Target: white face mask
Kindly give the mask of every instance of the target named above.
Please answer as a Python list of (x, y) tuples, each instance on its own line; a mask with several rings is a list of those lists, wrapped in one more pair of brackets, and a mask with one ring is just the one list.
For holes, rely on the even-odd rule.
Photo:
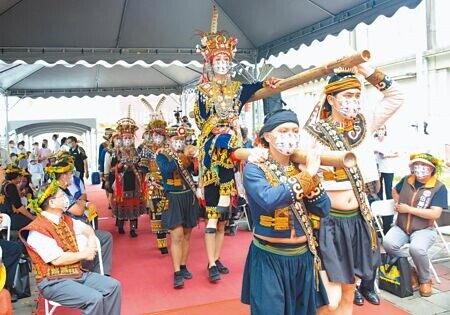
[(377, 132), (377, 137), (381, 137), (385, 136), (385, 131), (383, 130), (377, 130), (376, 134)]
[(294, 150), (298, 148), (300, 143), (300, 137), (299, 133), (296, 133), (290, 132), (288, 133), (281, 133), (273, 134), (275, 137), (275, 141), (274, 145), (276, 150), (282, 154), (285, 155), (289, 155), (293, 154)]
[(212, 66), (214, 73), (221, 75), (225, 75), (226, 74), (230, 71), (231, 67), (231, 62), (225, 60), (220, 59), (216, 60), (213, 60), (212, 65)]
[(171, 144), (173, 149), (176, 151), (180, 151), (184, 149), (185, 144), (183, 140), (172, 140)]
[(153, 142), (157, 145), (163, 144), (162, 143), (164, 140), (164, 136), (160, 135), (159, 136), (158, 134), (153, 137)]
[(132, 145), (133, 144), (133, 140), (129, 138), (127, 138), (123, 140), (123, 142), (124, 146), (128, 147)]
[(118, 147), (122, 146), (122, 139), (117, 139), (113, 141), (115, 142), (114, 143), (116, 147)]
[(427, 177), (430, 176), (433, 170), (431, 166), (425, 165), (414, 165), (414, 174), (418, 179), (422, 179)]
[(150, 139), (150, 135), (149, 134), (145, 134), (144, 136), (144, 140), (149, 141)]
[[(62, 199), (63, 205), (62, 204), (61, 209), (65, 212), (69, 209), (70, 205), (70, 201), (69, 197), (65, 194), (60, 198), (56, 198), (52, 201), (57, 203), (60, 201), (57, 199)], [(53, 207), (55, 207), (54, 205)], [(56, 207), (57, 209), (57, 206)]]
[(339, 100), (338, 98), (339, 104), (340, 102), (340, 107), (338, 111), (344, 118), (349, 119), (354, 119), (361, 110), (361, 105), (359, 100), (353, 99), (347, 99)]

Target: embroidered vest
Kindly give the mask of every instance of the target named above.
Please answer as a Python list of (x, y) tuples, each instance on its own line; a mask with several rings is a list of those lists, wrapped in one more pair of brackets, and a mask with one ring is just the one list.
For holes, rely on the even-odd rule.
[(23, 243), (26, 245), (27, 251), (32, 260), (33, 270), (36, 280), (38, 283), (45, 278), (51, 279), (72, 278), (78, 278), (82, 276), (81, 262), (74, 263), (69, 265), (61, 266), (55, 266), (50, 263), (45, 263), (39, 255), (22, 237), (22, 231), (36, 231), (54, 239), (58, 246), (62, 248), (64, 252), (78, 252), (78, 246), (75, 238), (75, 234), (73, 228), (73, 222), (71, 218), (64, 215), (63, 218), (59, 224), (55, 224), (46, 218), (42, 216), (37, 217), (34, 221), (20, 231), (20, 237)]

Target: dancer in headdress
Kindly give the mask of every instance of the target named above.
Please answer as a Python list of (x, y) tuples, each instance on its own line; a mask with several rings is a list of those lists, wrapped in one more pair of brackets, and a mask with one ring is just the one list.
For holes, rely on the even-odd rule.
[[(325, 282), (330, 303), (328, 308), (319, 309), (322, 315), (332, 311), (341, 314), (351, 314), (355, 289), (355, 276), (367, 281), (373, 278), (375, 269), (379, 261), (379, 250), (373, 220), (364, 189), (364, 184), (378, 179), (378, 174), (373, 155), (374, 149), (371, 135), (391, 117), (403, 103), (404, 98), (396, 83), (382, 72), (362, 64), (353, 69), (344, 69), (332, 76), (324, 90), (324, 94), (305, 125), (306, 133), (303, 138), (304, 143), (303, 147), (314, 147), (321, 153), (328, 151), (352, 151), (357, 157), (358, 165), (350, 168), (342, 168), (322, 167), (319, 175), (323, 180), (323, 185), (331, 200), (331, 210), (329, 215), (321, 220), (319, 234), (319, 246), (325, 272), (322, 274)], [(384, 96), (373, 116), (363, 115), (361, 102), (362, 82), (355, 76), (355, 69), (380, 91)]]
[(165, 146), (166, 142), (166, 131), (167, 123), (159, 109), (160, 101), (156, 108), (157, 112), (153, 112), (150, 117), (150, 120), (143, 135), (144, 140), (140, 147), (140, 159), (139, 164), (141, 172), (143, 173), (147, 182), (147, 188), (145, 192), (150, 211), (151, 223), (151, 231), (156, 235), (158, 248), (162, 254), (168, 254), (167, 243), (167, 230), (162, 227), (161, 219), (164, 203), (164, 191), (162, 181), (162, 177), (156, 161), (156, 152)]
[(202, 33), (201, 44), (197, 46), (197, 51), (201, 53), (204, 59), (204, 74), (201, 82), (198, 86), (198, 98), (194, 107), (194, 112), (196, 123), (201, 132), (197, 142), (199, 150), (200, 172), (199, 181), (206, 202), (207, 224), (205, 232), (205, 240), (208, 259), (209, 280), (214, 282), (220, 279), (220, 273), (225, 274), (230, 271), (219, 260), (223, 243), (225, 225), (230, 215), (230, 203), (233, 196), (237, 198), (234, 176), (234, 163), (231, 156), (232, 151), (242, 146), (242, 137), (239, 125), (239, 116), (244, 105), (256, 91), (266, 86), (274, 87), (279, 80), (271, 77), (264, 82), (258, 82), (251, 84), (243, 84), (237, 81), (232, 81), (230, 72), (232, 65), (232, 60), (236, 51), (237, 39), (223, 31), (217, 31), (218, 11), (214, 6), (210, 32)]
[(117, 123), (117, 129), (124, 144), (118, 150), (118, 164), (116, 165), (115, 180), (115, 203), (113, 207), (113, 212), (118, 220), (118, 228), (119, 234), (124, 234), (124, 221), (130, 220), (130, 237), (137, 237), (136, 231), (138, 223), (138, 219), (140, 215), (144, 214), (146, 210), (143, 192), (144, 183), (140, 173), (138, 164), (139, 160), (138, 154), (134, 145), (135, 132), (137, 131), (138, 127), (135, 122), (130, 116), (130, 109), (127, 117), (120, 119)]
[(189, 253), (191, 232), (193, 227), (197, 226), (198, 214), (198, 206), (197, 199), (195, 195), (196, 190), (196, 186), (191, 175), (196, 172), (194, 162), (195, 146), (185, 146), (186, 136), (193, 134), (193, 129), (183, 126), (175, 126), (167, 128), (168, 145), (164, 148), (159, 149), (156, 157), (156, 161), (162, 177), (162, 182), (164, 186), (164, 196), (161, 200), (159, 207), (163, 208), (162, 217), (162, 227), (170, 231), (171, 242), (170, 249), (174, 271), (174, 288), (180, 288), (184, 286), (184, 279), (191, 279), (192, 275), (187, 268), (187, 261)]

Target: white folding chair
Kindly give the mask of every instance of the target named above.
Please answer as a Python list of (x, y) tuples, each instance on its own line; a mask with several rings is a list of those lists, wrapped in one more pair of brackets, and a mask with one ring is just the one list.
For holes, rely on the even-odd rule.
[(245, 222), (247, 226), (249, 231), (251, 231), (252, 230), (249, 222), (248, 215), (249, 215), (247, 209), (247, 203), (244, 204), (237, 207), (239, 209), (240, 215), (239, 219), (236, 221), (236, 225), (239, 226), (239, 223), (244, 222)]
[[(440, 248), (431, 255), (430, 256), (431, 261), (434, 262), (439, 262), (443, 261), (448, 260), (450, 259), (450, 247), (445, 239), (444, 234), (446, 235), (450, 235), (450, 226), (447, 226), (439, 227), (436, 221), (434, 223), (434, 227), (436, 228), (438, 239), (435, 243), (434, 246), (440, 246)], [(443, 257), (439, 257), (434, 259), (432, 258), (444, 250), (449, 254)]]
[[(62, 306), (60, 303), (45, 299), (44, 298), (45, 308), (45, 315), (52, 315), (55, 311), (57, 307)], [(104, 275), (103, 258), (102, 260), (101, 245), (99, 240), (96, 236), (96, 243), (98, 251), (97, 253), (99, 261), (100, 271), (101, 274)]]
[(377, 230), (379, 231), (383, 238), (385, 237), (380, 219), (379, 217), (387, 216), (396, 214), (395, 213), (394, 208), (394, 200), (393, 199), (389, 199), (385, 200), (377, 200), (371, 203), (371, 210), (373, 215)]
[(11, 219), (8, 214), (2, 213), (1, 214), (1, 215), (3, 218), (2, 224), (0, 224), (0, 231), (4, 229), (7, 229), (7, 238), (8, 242), (10, 240), (11, 224)]

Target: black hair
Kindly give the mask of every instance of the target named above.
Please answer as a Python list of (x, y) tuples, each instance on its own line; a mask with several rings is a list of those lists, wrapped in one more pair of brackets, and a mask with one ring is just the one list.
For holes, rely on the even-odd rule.
[(5, 179), (8, 180), (12, 180), (16, 179), (20, 176), (22, 175), (19, 173), (6, 173), (5, 175)]
[(67, 139), (67, 137), (62, 137), (64, 138), (61, 138), (60, 144), (63, 145)]

